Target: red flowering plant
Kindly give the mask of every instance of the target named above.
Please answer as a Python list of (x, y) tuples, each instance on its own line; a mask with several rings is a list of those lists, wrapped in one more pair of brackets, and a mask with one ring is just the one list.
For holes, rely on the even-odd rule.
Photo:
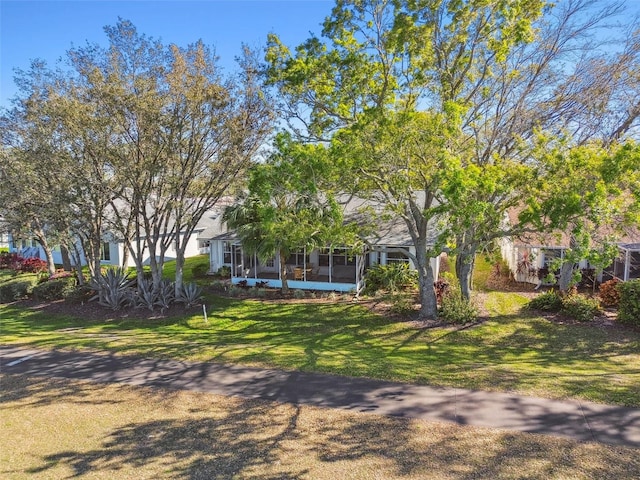
[(47, 262), (44, 261), (38, 258), (28, 258), (23, 260), (19, 269), (22, 273), (36, 273), (45, 272), (47, 269)]

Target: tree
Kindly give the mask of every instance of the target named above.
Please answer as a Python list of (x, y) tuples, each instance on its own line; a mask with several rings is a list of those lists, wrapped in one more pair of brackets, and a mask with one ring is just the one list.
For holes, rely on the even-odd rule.
[(523, 224), (533, 225), (538, 232), (549, 232), (565, 239), (569, 242), (563, 258), (551, 267), (560, 271), (558, 282), (560, 291), (566, 293), (580, 278), (580, 273), (576, 268), (579, 261), (585, 259), (600, 269), (609, 265), (617, 254), (616, 239), (630, 226), (638, 226), (640, 176), (638, 170), (640, 151), (635, 143), (628, 142), (624, 145), (614, 144), (604, 147), (599, 143), (570, 147), (559, 145), (549, 150), (547, 144), (537, 157), (544, 159), (544, 171), (537, 181), (541, 183), (537, 189), (541, 194), (535, 197), (530, 197), (525, 207), (519, 214), (519, 221)]
[(68, 198), (70, 186), (68, 179), (58, 170), (64, 166), (64, 160), (60, 154), (60, 141), (54, 120), (49, 117), (45, 106), (49, 96), (47, 85), (51, 79), (43, 64), (35, 61), (28, 72), (20, 72), (18, 78), (22, 80), (19, 84), (23, 97), (15, 99), (13, 109), (4, 112), (0, 118), (0, 132), (4, 147), (1, 153), (0, 166), (0, 176), (3, 187), (0, 191), (0, 206), (4, 222), (15, 236), (22, 235), (35, 238), (45, 253), (50, 274), (56, 273), (52, 250), (55, 244), (63, 245), (69, 241), (68, 234), (70, 213)]
[[(325, 42), (314, 36), (291, 52), (274, 35), (270, 36), (267, 54), (269, 79), (279, 90), (293, 130), (308, 138), (327, 140), (342, 129), (340, 142), (347, 144), (371, 144), (370, 138), (382, 139), (389, 125), (394, 133), (430, 137), (425, 144), (411, 140), (409, 148), (393, 139), (384, 139), (384, 154), (368, 155), (369, 161), (360, 163), (348, 172), (361, 180), (359, 194), (379, 197), (388, 203), (390, 211), (402, 216), (414, 240), (417, 254), (414, 260), (419, 271), (422, 303), (420, 316), (434, 318), (438, 315), (428, 255), (425, 249), (426, 232), (441, 220), (437, 216), (446, 213), (442, 202), (436, 211), (434, 200), (440, 196), (445, 174), (458, 172), (471, 148), (465, 141), (470, 136), (463, 131), (470, 111), (468, 100), (491, 78), (498, 73), (489, 67), (503, 61), (513, 49), (531, 40), (533, 33), (533, 22), (542, 15), (544, 2), (533, 0), (490, 2), (475, 0), (427, 1), (338, 0), (322, 31)], [(424, 133), (424, 127), (433, 128), (433, 133)], [(410, 131), (400, 130), (406, 121)], [(345, 140), (346, 135), (354, 136), (353, 140)], [(436, 127), (437, 121), (446, 127)]]
[(342, 212), (337, 202), (330, 196), (322, 195), (317, 187), (322, 183), (317, 177), (326, 171), (327, 157), (324, 147), (316, 145), (303, 145), (295, 142), (284, 133), (276, 138), (274, 151), (265, 163), (254, 165), (250, 171), (248, 191), (236, 204), (226, 208), (224, 219), (230, 228), (236, 231), (246, 252), (251, 255), (255, 254), (263, 262), (278, 256), (283, 293), (288, 293), (288, 280), (286, 260), (295, 251), (305, 248), (309, 250), (328, 245), (345, 237), (342, 222)]
[(70, 230), (80, 239), (93, 278), (99, 272), (101, 246), (108, 231), (122, 237), (136, 264), (139, 280), (143, 275), (143, 264), (148, 257), (156, 287), (160, 284), (165, 253), (173, 245), (176, 250), (176, 294), (181, 292), (185, 249), (202, 215), (241, 181), (247, 168), (271, 131), (273, 117), (268, 98), (258, 81), (255, 54), (246, 48), (240, 61), (241, 75), (225, 79), (219, 73), (213, 53), (201, 41), (183, 48), (162, 43), (140, 34), (129, 21), (121, 20), (114, 26), (105, 28), (109, 43), (107, 49), (92, 45), (70, 50), (67, 54), (70, 69), (62, 74), (46, 71), (44, 86), (47, 95), (37, 100), (39, 116), (34, 118), (35, 126), (51, 124), (57, 143), (57, 155), (62, 160), (53, 166), (66, 180), (67, 192), (63, 197), (70, 206)]

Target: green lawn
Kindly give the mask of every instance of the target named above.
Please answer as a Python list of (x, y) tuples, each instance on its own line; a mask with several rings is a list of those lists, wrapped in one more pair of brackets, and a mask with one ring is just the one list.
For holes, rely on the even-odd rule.
[(61, 317), (22, 308), (16, 304), (0, 306), (0, 342), (43, 348), (88, 348), (157, 357), (225, 362), (388, 379), (435, 385), (516, 392), (555, 398), (579, 398), (606, 403), (640, 406), (640, 333), (632, 330), (584, 325), (561, 325), (518, 310), (526, 300), (518, 294), (493, 292), (487, 295), (486, 302), (491, 318), (481, 324), (461, 329), (451, 328), (420, 329), (409, 323), (388, 320), (355, 303), (276, 303), (214, 297), (207, 298), (208, 324), (199, 310), (194, 315), (146, 321), (123, 319), (94, 323), (78, 318)]

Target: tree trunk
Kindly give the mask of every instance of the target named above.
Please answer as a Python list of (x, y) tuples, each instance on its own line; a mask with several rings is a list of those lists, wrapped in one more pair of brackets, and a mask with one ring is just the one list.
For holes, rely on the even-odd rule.
[(560, 270), (560, 274), (558, 282), (559, 289), (562, 294), (567, 294), (572, 285), (573, 281), (573, 262), (564, 262), (561, 266)]
[(177, 248), (175, 266), (175, 295), (178, 299), (182, 294), (183, 290), (183, 286), (184, 268), (185, 259), (184, 258), (184, 252)]
[(85, 279), (82, 267), (82, 260), (81, 253), (76, 243), (72, 243), (73, 254), (72, 252), (74, 267), (75, 267), (78, 284), (81, 286), (85, 285)]
[(47, 270), (50, 275), (54, 275), (56, 269), (53, 257), (51, 248), (49, 247), (48, 243), (44, 234), (40, 231), (35, 230), (33, 233), (44, 252), (46, 258), (47, 264)]
[(434, 288), (435, 275), (431, 266), (430, 258), (428, 257), (426, 243), (421, 241), (417, 246), (417, 251), (416, 257), (418, 265), (417, 266), (419, 279), (420, 297), (421, 305), (419, 315), (420, 319), (429, 319), (436, 320), (438, 315), (437, 306), (437, 300)]
[(70, 253), (69, 249), (65, 244), (61, 244), (60, 247), (61, 255), (62, 259), (63, 269), (68, 272), (72, 272), (72, 266)]
[(475, 246), (471, 245), (469, 246), (464, 246), (458, 253), (456, 257), (455, 267), (456, 273), (460, 286), (461, 293), (465, 299), (470, 300), (471, 298), (472, 284), (472, 277), (475, 264), (475, 258), (476, 250)]
[(280, 274), (282, 285), (281, 290), (284, 295), (288, 294), (289, 290), (287, 277), (286, 262), (286, 256), (281, 252), (279, 252), (280, 266)]

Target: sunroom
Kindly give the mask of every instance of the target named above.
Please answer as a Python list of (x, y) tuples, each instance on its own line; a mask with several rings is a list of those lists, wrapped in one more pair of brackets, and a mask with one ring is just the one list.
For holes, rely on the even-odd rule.
[[(363, 287), (363, 279), (367, 258), (366, 254), (352, 252), (348, 247), (334, 247), (310, 250), (302, 249), (291, 253), (285, 260), (288, 287), (294, 289), (304, 289), (349, 292), (357, 292)], [(230, 256), (231, 280), (233, 284), (239, 284), (247, 286), (263, 286), (275, 288), (282, 288), (282, 280), (279, 266), (281, 261), (278, 255), (262, 263), (256, 254), (251, 255), (247, 253), (240, 243), (229, 242), (226, 248), (230, 248)]]

